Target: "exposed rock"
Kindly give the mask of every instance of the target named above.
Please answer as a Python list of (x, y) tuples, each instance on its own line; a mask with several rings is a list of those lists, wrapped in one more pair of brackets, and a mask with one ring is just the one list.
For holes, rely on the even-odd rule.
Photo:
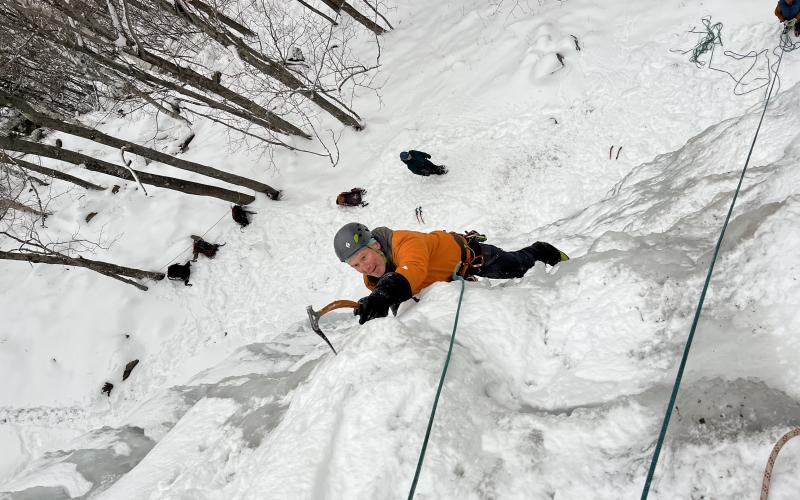
[(101, 393), (105, 393), (109, 398), (114, 385), (113, 384), (109, 382), (105, 382), (101, 390)]
[(134, 360), (129, 362), (125, 367), (122, 379), (124, 381), (129, 377), (132, 371), (139, 362), (139, 361), (140, 360), (136, 359)]

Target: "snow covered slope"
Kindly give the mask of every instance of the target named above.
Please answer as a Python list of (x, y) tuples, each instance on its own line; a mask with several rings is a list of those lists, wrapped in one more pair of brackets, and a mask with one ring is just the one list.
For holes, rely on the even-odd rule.
[[(523, 280), (467, 283), (456, 346), (418, 490), (418, 498), (637, 498), (713, 247), (760, 115), (763, 91), (735, 97), (726, 75), (697, 68), (671, 49), (690, 49), (697, 40), (684, 32), (707, 13), (726, 23), (726, 46), (741, 52), (775, 47), (778, 33), (770, 9), (744, 2), (733, 11), (727, 1), (663, 5), (576, 1), (490, 6), (477, 1), (401, 6), (396, 30), (384, 38), (382, 109), (370, 95), (361, 99), (369, 128), (342, 135), (342, 163), (334, 169), (301, 156), (278, 156), (278, 169), (265, 172), (256, 152), (227, 152), (212, 126), (203, 125), (191, 157), (257, 176), (287, 191), (284, 202), (258, 201), (255, 222), (242, 233), (225, 218), (207, 234), (211, 240), (228, 242), (214, 261), (201, 260), (193, 269), (194, 288), (163, 282), (144, 293), (81, 270), (3, 264), (1, 335), (0, 446), (13, 452), (0, 461), (0, 491), (22, 498), (369, 499), (407, 496), (456, 310), (459, 284), (442, 282), (423, 291), (420, 302), (402, 306), (398, 316), (358, 326), (350, 315), (333, 313), (321, 322), (341, 355), (334, 357), (306, 325), (304, 307), (364, 294), (359, 278), (332, 256), (330, 237), (348, 221), (422, 230), (476, 228), (502, 247), (515, 248), (536, 240), (551, 241), (574, 258), (549, 273), (537, 265)], [(800, 421), (798, 331), (800, 187), (797, 174), (798, 51), (784, 56), (780, 91), (770, 105), (716, 270), (653, 491), (652, 498), (751, 498), (757, 495), (766, 458), (775, 439)], [(229, 210), (223, 202), (189, 200), (161, 191), (145, 199), (128, 187), (119, 199), (105, 194), (84, 197), (81, 210), (99, 211), (97, 226), (120, 237), (107, 258), (125, 264), (156, 269), (186, 247), (189, 234), (203, 233)], [(789, 442), (775, 467), (771, 498), (795, 498), (800, 488), (800, 444)], [(451, 169), (438, 179), (412, 177), (395, 156), (409, 146), (427, 151)], [(332, 202), (336, 192), (356, 186), (368, 189), (366, 209), (339, 210)], [(105, 125), (135, 136), (151, 134), (152, 123), (143, 117), (134, 123), (111, 120)], [(56, 215), (52, 230), (73, 228), (85, 213), (75, 208)], [(127, 382), (117, 380), (127, 360), (142, 360)], [(554, 53), (562, 53), (567, 66), (551, 74)], [(98, 392), (106, 379), (117, 386), (109, 399)], [(624, 146), (618, 160), (608, 160), (609, 146)], [(416, 206), (424, 206), (426, 225), (413, 219)]]

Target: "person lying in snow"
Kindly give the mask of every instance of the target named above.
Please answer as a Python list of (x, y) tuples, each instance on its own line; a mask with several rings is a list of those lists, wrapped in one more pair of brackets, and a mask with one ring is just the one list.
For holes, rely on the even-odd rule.
[(334, 249), (338, 258), (362, 274), (365, 284), (372, 292), (358, 301), (360, 307), (356, 310), (360, 325), (372, 319), (386, 316), (390, 308), (396, 311), (396, 307), (434, 282), (450, 281), (454, 272), (466, 279), (474, 276), (503, 279), (522, 277), (538, 260), (552, 266), (569, 259), (568, 255), (546, 242), (536, 242), (517, 251), (509, 252), (485, 242), (486, 237), (473, 231), (463, 234), (440, 230), (427, 233), (378, 227), (371, 231), (361, 223), (350, 223), (343, 226), (334, 236)]
[(431, 155), (420, 151), (411, 150), (409, 151), (404, 151), (400, 153), (400, 158), (412, 173), (423, 176), (436, 175), (442, 175), (448, 172), (444, 165), (436, 165), (430, 161)]
[(800, 0), (779, 0), (774, 12), (778, 18), (785, 26), (784, 33), (794, 25), (794, 36), (800, 36), (800, 15)]

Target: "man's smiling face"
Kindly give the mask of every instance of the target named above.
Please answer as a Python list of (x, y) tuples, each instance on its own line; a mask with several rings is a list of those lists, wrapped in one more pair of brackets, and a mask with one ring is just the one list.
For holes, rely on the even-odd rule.
[(385, 272), (386, 267), (386, 263), (383, 255), (379, 252), (380, 244), (376, 243), (371, 247), (367, 247), (362, 249), (353, 256), (348, 262), (349, 265), (361, 273), (378, 278), (382, 276)]

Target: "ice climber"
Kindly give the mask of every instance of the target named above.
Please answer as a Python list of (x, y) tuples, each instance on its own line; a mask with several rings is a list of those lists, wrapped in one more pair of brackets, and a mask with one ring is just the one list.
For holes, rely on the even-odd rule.
[(378, 227), (371, 231), (366, 226), (355, 222), (344, 225), (334, 236), (334, 246), (337, 257), (362, 274), (365, 284), (372, 292), (358, 301), (359, 307), (355, 312), (361, 324), (372, 319), (386, 316), (390, 308), (396, 311), (397, 306), (433, 283), (440, 281), (450, 281), (454, 271), (460, 276), (467, 278), (474, 276), (503, 279), (522, 277), (538, 260), (552, 266), (569, 259), (567, 255), (547, 242), (536, 242), (520, 250), (509, 252), (484, 242), (486, 237), (472, 231), (464, 235), (440, 230), (427, 233)]
[(424, 152), (413, 150), (400, 152), (400, 159), (408, 168), (414, 174), (423, 176), (438, 175), (446, 174), (448, 171), (444, 165), (436, 165), (430, 161), (431, 155)]
[(800, 0), (779, 0), (774, 12), (778, 18), (785, 26), (784, 33), (793, 26), (795, 36), (800, 36), (800, 15)]

